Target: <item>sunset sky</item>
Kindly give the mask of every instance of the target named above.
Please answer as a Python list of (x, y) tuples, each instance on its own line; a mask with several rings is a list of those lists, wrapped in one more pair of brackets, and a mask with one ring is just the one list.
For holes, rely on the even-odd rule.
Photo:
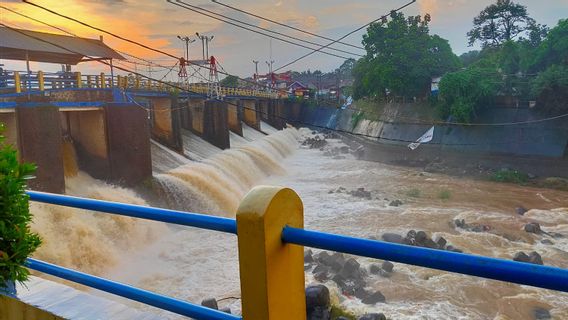
[[(264, 61), (269, 60), (270, 42), (266, 37), (243, 30), (183, 9), (161, 0), (32, 0), (54, 10), (157, 48), (162, 49), (178, 56), (182, 55), (182, 42), (175, 36), (184, 35), (194, 36), (195, 32), (215, 36), (209, 52), (217, 57), (227, 72), (243, 76), (250, 76), (254, 71), (252, 60), (260, 60), (259, 68), (261, 73), (268, 71)], [(247, 0), (223, 0), (228, 4), (335, 39), (356, 28), (407, 2), (403, 0), (373, 0), (355, 1), (325, 0), (275, 0), (269, 1)], [(420, 0), (403, 11), (406, 15), (431, 13), (431, 32), (449, 40), (454, 51), (458, 54), (468, 51), (466, 33), (472, 27), (472, 20), (491, 0), (468, 1), (464, 0)], [(84, 37), (98, 38), (100, 33), (15, 0), (0, 0), (2, 5), (65, 29)], [(568, 17), (568, 0), (549, 0), (533, 1), (516, 1), (527, 6), (530, 15), (540, 23), (554, 26), (559, 19)], [(150, 59), (157, 59), (161, 64), (171, 66), (176, 62), (171, 59), (104, 34), (105, 43), (114, 48)], [(319, 54), (315, 54), (289, 68), (300, 71), (305, 69), (331, 71), (342, 63), (342, 59)], [(257, 20), (224, 8), (207, 0), (189, 1), (193, 5), (201, 6), (258, 25), (302, 37), (300, 33)], [(307, 52), (308, 50), (273, 40), (272, 49), (275, 68), (282, 65)], [(0, 20), (10, 26), (41, 31), (59, 33), (58, 31), (0, 9)], [(91, 63), (78, 68), (87, 72), (105, 70), (104, 66)], [(197, 42), (190, 46), (190, 55), (195, 59), (201, 52), (201, 45)], [(360, 44), (363, 31), (346, 38), (346, 42)], [(24, 64), (2, 61), (8, 69), (24, 69)], [(57, 70), (61, 67), (32, 64), (32, 68)], [(365, 53), (353, 48), (337, 46), (344, 50)], [(312, 41), (321, 42), (316, 38), (308, 38)]]

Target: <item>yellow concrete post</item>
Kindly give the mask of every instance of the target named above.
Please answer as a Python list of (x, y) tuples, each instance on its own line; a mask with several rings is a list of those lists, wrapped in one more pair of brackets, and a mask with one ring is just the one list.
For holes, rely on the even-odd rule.
[(14, 77), (15, 87), (16, 93), (20, 93), (21, 91), (21, 81), (19, 72), (14, 72)]
[(77, 72), (75, 73), (76, 75), (76, 87), (78, 88), (82, 88), (82, 77), (81, 72)]
[(139, 89), (140, 87), (140, 78), (141, 77), (137, 76), (135, 78), (135, 89)]
[(39, 89), (40, 91), (44, 91), (44, 75), (43, 71), (38, 71), (37, 78), (38, 76), (38, 83)]
[(102, 73), (100, 75), (100, 88), (106, 88), (106, 82), (105, 75), (106, 74)]
[(281, 239), (281, 233), (284, 226), (303, 228), (303, 205), (301, 200), (295, 192), (288, 188), (269, 186), (259, 186), (252, 189), (241, 202), (237, 212), (237, 226), (243, 320), (282, 320), (287, 319), (306, 320), (306, 313), (304, 279), (303, 246), (284, 244)]

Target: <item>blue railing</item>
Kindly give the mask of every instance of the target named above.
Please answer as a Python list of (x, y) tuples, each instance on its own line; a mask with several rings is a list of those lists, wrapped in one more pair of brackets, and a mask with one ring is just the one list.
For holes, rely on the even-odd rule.
[[(559, 268), (466, 254), (396, 244), (344, 236), (290, 227), (285, 227), (282, 231), (281, 238), (284, 243), (323, 249), (367, 257), (374, 258), (458, 273), (560, 291), (568, 292), (568, 270)], [(200, 214), (90, 199), (38, 192), (28, 191), (31, 200), (46, 203), (115, 214), (223, 232), (237, 235), (237, 224), (235, 219), (231, 219)], [(242, 319), (240, 317), (232, 315), (122, 284), (33, 259), (28, 259), (29, 268), (133, 300), (196, 319)]]

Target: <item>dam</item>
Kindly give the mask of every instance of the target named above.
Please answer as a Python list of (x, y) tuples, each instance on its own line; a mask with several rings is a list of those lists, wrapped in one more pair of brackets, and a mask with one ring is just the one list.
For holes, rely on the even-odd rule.
[[(0, 95), (0, 123), (5, 124), (5, 141), (17, 150), (21, 161), (35, 163), (39, 169), (28, 185), (33, 229), (44, 242), (27, 262), (32, 274), (31, 281), (16, 286), (16, 292), (0, 293), (0, 319), (183, 319), (304, 319), (319, 312), (343, 312), (352, 320), (374, 314), (381, 319), (568, 319), (568, 239), (568, 199), (566, 191), (529, 185), (503, 183), (432, 171), (417, 165), (401, 165), (402, 161), (461, 153), (463, 158), (479, 152), (460, 146), (440, 146), (441, 139), (458, 139), (461, 135), (485, 141), (491, 138), (465, 129), (435, 137), (435, 142), (413, 153), (405, 144), (425, 127), (410, 129), (358, 119), (354, 112), (323, 105), (316, 106), (270, 91), (220, 87), (218, 96), (209, 96), (210, 86), (195, 84), (167, 84), (149, 79), (116, 75), (74, 73), (65, 79), (44, 72), (7, 72), (9, 86)], [(548, 156), (551, 164), (566, 165), (564, 135), (524, 156)], [(310, 290), (327, 290), (327, 301), (310, 310)], [(547, 128), (543, 134), (553, 136), (565, 129), (564, 123)], [(387, 145), (386, 159), (375, 159), (375, 148)], [(507, 152), (526, 150), (516, 145)]]

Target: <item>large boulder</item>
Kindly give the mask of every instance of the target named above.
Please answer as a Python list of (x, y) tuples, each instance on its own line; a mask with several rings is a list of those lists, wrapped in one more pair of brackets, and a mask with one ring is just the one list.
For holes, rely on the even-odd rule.
[(372, 274), (379, 274), (381, 271), (381, 266), (380, 266), (377, 264), (371, 264), (369, 267), (369, 272)]
[(379, 291), (377, 291), (373, 293), (361, 300), (363, 302), (361, 303), (372, 305), (370, 304), (375, 304), (379, 302), (385, 302), (386, 300), (385, 296)]
[(532, 222), (525, 224), (524, 229), (526, 232), (531, 233), (539, 234), (543, 232), (542, 231), (539, 224), (535, 222)]
[(520, 215), (524, 215), (528, 210), (522, 206), (520, 206), (515, 208), (515, 212)]
[(535, 320), (548, 320), (552, 319), (552, 317), (549, 311), (549, 310), (543, 308), (537, 307), (533, 310)]
[(218, 310), (218, 304), (215, 298), (207, 298), (203, 300), (202, 299), (201, 305), (208, 308)]
[(340, 273), (344, 278), (349, 279), (361, 279), (363, 275), (360, 268), (360, 264), (353, 258), (349, 258), (344, 264), (342, 269)]
[(543, 265), (543, 261), (541, 255), (534, 251), (529, 253), (528, 255), (524, 252), (520, 251), (515, 254), (513, 258), (514, 261), (529, 263)]
[(386, 271), (387, 272), (392, 272), (394, 267), (393, 263), (389, 261), (383, 261), (382, 266), (381, 265), (382, 270)]
[(324, 265), (318, 264), (312, 271), (312, 273), (314, 277), (316, 280), (321, 282), (325, 281), (330, 278), (329, 277), (330, 272), (330, 268)]
[(304, 263), (313, 263), (314, 261), (313, 254), (312, 250), (309, 249), (304, 252)]
[(307, 287), (305, 291), (306, 295), (306, 304), (307, 320), (330, 320), (331, 314), (331, 309), (330, 294), (329, 290), (326, 286), (322, 285), (313, 285), (308, 287)]
[(386, 233), (382, 235), (382, 239), (387, 242), (402, 244), (404, 243), (404, 239), (401, 235), (392, 233)]
[(338, 253), (331, 255), (326, 251), (321, 251), (318, 255), (316, 259), (319, 263), (324, 265), (330, 267), (333, 271), (338, 272), (342, 269), (345, 258), (342, 254)]
[(373, 313), (371, 314), (366, 314), (358, 318), (360, 319), (357, 320), (386, 320), (386, 316), (384, 314), (380, 313)]

